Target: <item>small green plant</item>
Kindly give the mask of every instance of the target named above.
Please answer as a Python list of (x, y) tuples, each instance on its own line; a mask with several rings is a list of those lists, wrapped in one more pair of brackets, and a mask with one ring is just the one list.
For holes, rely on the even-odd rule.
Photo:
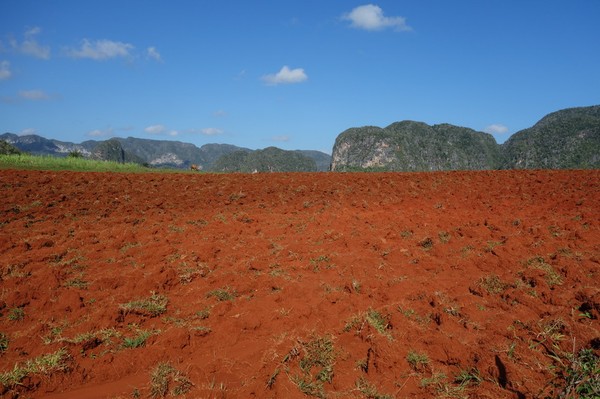
[(541, 270), (545, 272), (545, 277), (547, 282), (550, 287), (562, 284), (563, 280), (561, 275), (557, 273), (551, 265), (545, 262), (544, 258), (540, 256), (528, 259), (526, 263), (528, 267)]
[(168, 298), (159, 294), (153, 293), (149, 298), (145, 299), (136, 300), (120, 305), (120, 309), (126, 313), (133, 313), (137, 314), (151, 317), (155, 317), (160, 315), (166, 312), (166, 308), (168, 303)]
[(490, 294), (500, 294), (506, 289), (507, 285), (500, 280), (499, 276), (493, 274), (481, 278), (478, 282), (479, 286), (484, 289)]
[(70, 359), (72, 359), (64, 347), (56, 352), (40, 356), (30, 360), (28, 360), (22, 365), (15, 365), (12, 371), (6, 372), (0, 374), (0, 385), (7, 389), (12, 389), (21, 384), (21, 381), (30, 375), (45, 374), (45, 375), (58, 372), (67, 372), (70, 368)]
[(434, 242), (430, 237), (426, 237), (426, 238), (419, 242), (419, 244), (423, 249), (427, 251), (433, 248)]
[(120, 253), (125, 253), (128, 249), (137, 247), (141, 246), (141, 243), (137, 242), (127, 242), (129, 243), (125, 243), (120, 249)]
[(575, 399), (582, 398), (600, 398), (600, 358), (595, 354), (593, 349), (582, 349), (576, 353), (569, 353), (559, 352), (549, 356), (555, 361), (554, 371), (555, 377), (548, 385), (551, 388), (548, 394), (558, 398), (571, 398)]
[(70, 151), (67, 156), (71, 158), (83, 158), (83, 154), (79, 151), (77, 150), (73, 150), (75, 151)]
[(316, 272), (322, 269), (320, 268), (323, 267), (326, 269), (330, 269), (334, 267), (335, 266), (332, 262), (331, 264), (330, 258), (326, 255), (322, 255), (320, 256), (315, 258), (311, 258), (310, 261), (314, 271)]
[(376, 387), (368, 382), (364, 377), (360, 377), (356, 382), (356, 387), (360, 393), (368, 399), (392, 399), (392, 395), (383, 394), (379, 393)]
[(1, 353), (5, 352), (8, 348), (9, 344), (9, 337), (4, 333), (0, 333), (0, 353)]
[(353, 279), (351, 285), (354, 292), (359, 293), (361, 292), (361, 283), (357, 280)]
[(323, 337), (315, 337), (302, 345), (302, 354), (298, 350), (299, 362), (299, 366), (302, 374), (290, 377), (293, 383), (296, 384), (300, 391), (307, 395), (323, 398), (325, 397), (324, 383), (331, 383), (334, 375), (333, 369), (335, 357), (333, 342), (330, 336)]
[(172, 396), (178, 396), (187, 393), (193, 386), (193, 385), (189, 378), (168, 363), (159, 363), (151, 374), (151, 381), (150, 394), (152, 398), (165, 398), (170, 391)]
[(495, 247), (497, 246), (504, 245), (504, 242), (502, 241), (488, 241), (485, 250), (487, 252), (493, 252)]
[(89, 283), (86, 281), (80, 278), (73, 278), (75, 279), (71, 279), (64, 283), (64, 287), (69, 287), (83, 289), (87, 289)]
[(391, 328), (389, 321), (389, 317), (384, 317), (378, 312), (372, 309), (369, 309), (365, 316), (366, 321), (381, 334), (391, 340), (392, 338), (391, 334), (387, 331)]
[(384, 316), (376, 310), (370, 309), (366, 312), (355, 315), (345, 324), (344, 331), (348, 332), (355, 328), (360, 333), (365, 325), (368, 324), (381, 334), (392, 341), (392, 337), (388, 330), (392, 328), (389, 322), (389, 316)]
[(479, 385), (483, 380), (478, 369), (474, 367), (468, 370), (461, 370), (458, 375), (455, 375), (454, 382), (461, 385), (468, 385), (470, 384)]
[(207, 293), (206, 296), (207, 298), (214, 297), (220, 301), (226, 301), (235, 299), (236, 295), (237, 294), (228, 287), (225, 287), (225, 288), (213, 290)]
[(450, 241), (451, 237), (450, 233), (449, 233), (445, 231), (442, 231), (438, 233), (438, 236), (441, 243), (447, 243)]
[(421, 379), (420, 383), (421, 387), (427, 387), (433, 385), (434, 385), (438, 387), (438, 389), (442, 387), (444, 385), (443, 382), (447, 377), (444, 373), (434, 373), (429, 377), (425, 377)]
[(198, 219), (196, 220), (192, 220), (185, 222), (188, 224), (200, 227), (203, 227), (209, 224), (208, 223), (205, 219)]
[(128, 349), (132, 349), (144, 346), (148, 338), (155, 334), (157, 332), (145, 330), (138, 330), (136, 336), (132, 337), (127, 337), (123, 338), (122, 346)]
[(400, 233), (401, 237), (405, 239), (412, 237), (413, 233), (412, 231), (405, 230)]
[(207, 319), (210, 315), (210, 308), (206, 308), (196, 312), (196, 316), (200, 319), (202, 320)]
[(461, 250), (462, 257), (464, 258), (468, 257), (475, 248), (473, 246), (469, 245), (464, 247)]
[(557, 226), (552, 225), (548, 227), (548, 229), (550, 233), (553, 237), (560, 237), (561, 235), (561, 231), (559, 227)]
[(267, 388), (271, 389), (273, 386), (276, 380), (276, 379), (280, 372), (280, 368), (276, 368), (267, 381), (266, 386)]
[(554, 345), (563, 340), (566, 337), (563, 333), (566, 327), (565, 322), (559, 318), (554, 319), (544, 320), (537, 323), (541, 331), (537, 335), (537, 339), (538, 343), (532, 346), (534, 347), (545, 342), (548, 342)]
[(425, 367), (429, 365), (430, 360), (426, 354), (420, 353), (414, 351), (410, 351), (407, 355), (406, 359), (412, 369), (418, 372), (424, 371)]
[(192, 327), (191, 329), (197, 337), (198, 336), (202, 337), (206, 336), (212, 332), (212, 330), (210, 327), (204, 326), (194, 326), (196, 327)]
[(65, 337), (64, 341), (67, 342), (77, 344), (91, 340), (96, 338), (96, 333), (94, 332), (87, 332), (85, 333), (79, 334), (73, 338), (71, 339), (66, 339)]
[(19, 307), (15, 308), (13, 308), (9, 310), (8, 315), (8, 319), (12, 321), (19, 321), (23, 320), (25, 316), (25, 312), (23, 308)]

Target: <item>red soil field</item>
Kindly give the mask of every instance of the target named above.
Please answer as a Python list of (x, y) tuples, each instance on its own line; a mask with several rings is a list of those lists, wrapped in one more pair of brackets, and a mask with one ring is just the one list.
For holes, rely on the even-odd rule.
[(600, 353), (600, 171), (500, 171), (427, 173), (167, 174), (124, 174), (2, 170), (0, 174), (0, 396), (8, 398), (301, 398), (309, 396), (335, 398), (551, 398), (562, 392), (570, 360), (585, 348)]

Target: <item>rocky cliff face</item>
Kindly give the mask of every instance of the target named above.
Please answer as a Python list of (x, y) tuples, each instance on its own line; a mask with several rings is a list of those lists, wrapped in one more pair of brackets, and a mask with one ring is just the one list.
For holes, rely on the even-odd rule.
[(600, 105), (562, 110), (549, 114), (532, 127), (518, 132), (502, 145), (498, 145), (491, 135), (467, 128), (444, 124), (430, 126), (422, 122), (406, 121), (395, 123), (385, 128), (369, 126), (349, 129), (338, 136), (333, 148), (331, 169), (335, 171), (369, 170), (394, 171), (474, 170), (527, 168), (532, 169), (600, 168)]
[(120, 142), (114, 139), (100, 142), (94, 147), (89, 158), (99, 160), (112, 161), (122, 163), (133, 163), (144, 164), (144, 160), (124, 150)]
[(503, 145), (505, 160), (503, 167), (507, 169), (531, 169), (600, 168), (600, 106), (593, 106), (561, 110), (547, 115), (532, 127), (516, 133), (507, 140)]
[(464, 128), (446, 124), (430, 126), (422, 122), (404, 121), (390, 125), (384, 129), (376, 127), (352, 128), (339, 135), (335, 143), (332, 156), (332, 171), (368, 170), (383, 170), (422, 171), (445, 170), (494, 169), (500, 167), (502, 156), (499, 147), (491, 135)]

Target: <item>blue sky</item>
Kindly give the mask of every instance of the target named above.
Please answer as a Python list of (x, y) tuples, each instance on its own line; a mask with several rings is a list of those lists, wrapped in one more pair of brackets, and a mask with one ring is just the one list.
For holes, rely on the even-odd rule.
[(430, 0), (361, 2), (357, 1), (190, 1), (56, 1), (0, 0), (0, 132), (31, 133), (65, 141), (103, 140), (114, 136), (177, 140), (196, 144), (227, 143), (255, 149), (274, 145), (286, 149), (315, 149), (330, 153), (336, 136), (347, 128), (367, 125), (384, 126), (406, 119), (433, 123), (449, 123), (492, 133), (500, 143), (519, 130), (529, 127), (546, 114), (567, 107), (600, 105), (600, 0)]

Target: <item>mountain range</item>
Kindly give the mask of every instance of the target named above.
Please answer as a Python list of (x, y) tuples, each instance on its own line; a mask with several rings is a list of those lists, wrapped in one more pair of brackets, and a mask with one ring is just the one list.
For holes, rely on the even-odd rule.
[(547, 169), (600, 168), (600, 105), (567, 109), (548, 114), (532, 127), (517, 132), (501, 145), (489, 134), (449, 124), (429, 125), (422, 122), (406, 121), (393, 123), (385, 128), (370, 126), (348, 129), (337, 137), (333, 148), (331, 171), (356, 171), (360, 170), (383, 171), (483, 170), (502, 169)]
[[(10, 133), (0, 134), (0, 141), (4, 141), (24, 152), (37, 155), (65, 156), (76, 153), (88, 158), (145, 164), (152, 167), (188, 168), (194, 163), (203, 171), (328, 171), (330, 166), (330, 155), (322, 152), (306, 150), (288, 151), (272, 147), (262, 150), (254, 150), (227, 144), (208, 144), (198, 147), (193, 144), (176, 141), (143, 139), (130, 137), (126, 138), (113, 138), (103, 141), (88, 140), (78, 144), (45, 138), (38, 135), (18, 135)], [(227, 159), (235, 163), (228, 166)]]
[(103, 141), (88, 140), (79, 144), (50, 139), (35, 135), (19, 135), (8, 133), (0, 135), (0, 139), (25, 152), (37, 155), (65, 156), (75, 153), (91, 158), (124, 162), (134, 162), (154, 167), (188, 168), (193, 164), (206, 171), (228, 172), (279, 171), (412, 171), (463, 170), (600, 168), (600, 105), (587, 107), (571, 108), (549, 113), (533, 126), (515, 133), (504, 144), (498, 144), (492, 135), (468, 128), (446, 124), (429, 125), (423, 122), (411, 121), (396, 122), (384, 128), (369, 126), (348, 129), (337, 136), (331, 156), (319, 151), (288, 151), (273, 147), (256, 150), (225, 144), (206, 144), (200, 147), (184, 142), (133, 138), (113, 138)]

